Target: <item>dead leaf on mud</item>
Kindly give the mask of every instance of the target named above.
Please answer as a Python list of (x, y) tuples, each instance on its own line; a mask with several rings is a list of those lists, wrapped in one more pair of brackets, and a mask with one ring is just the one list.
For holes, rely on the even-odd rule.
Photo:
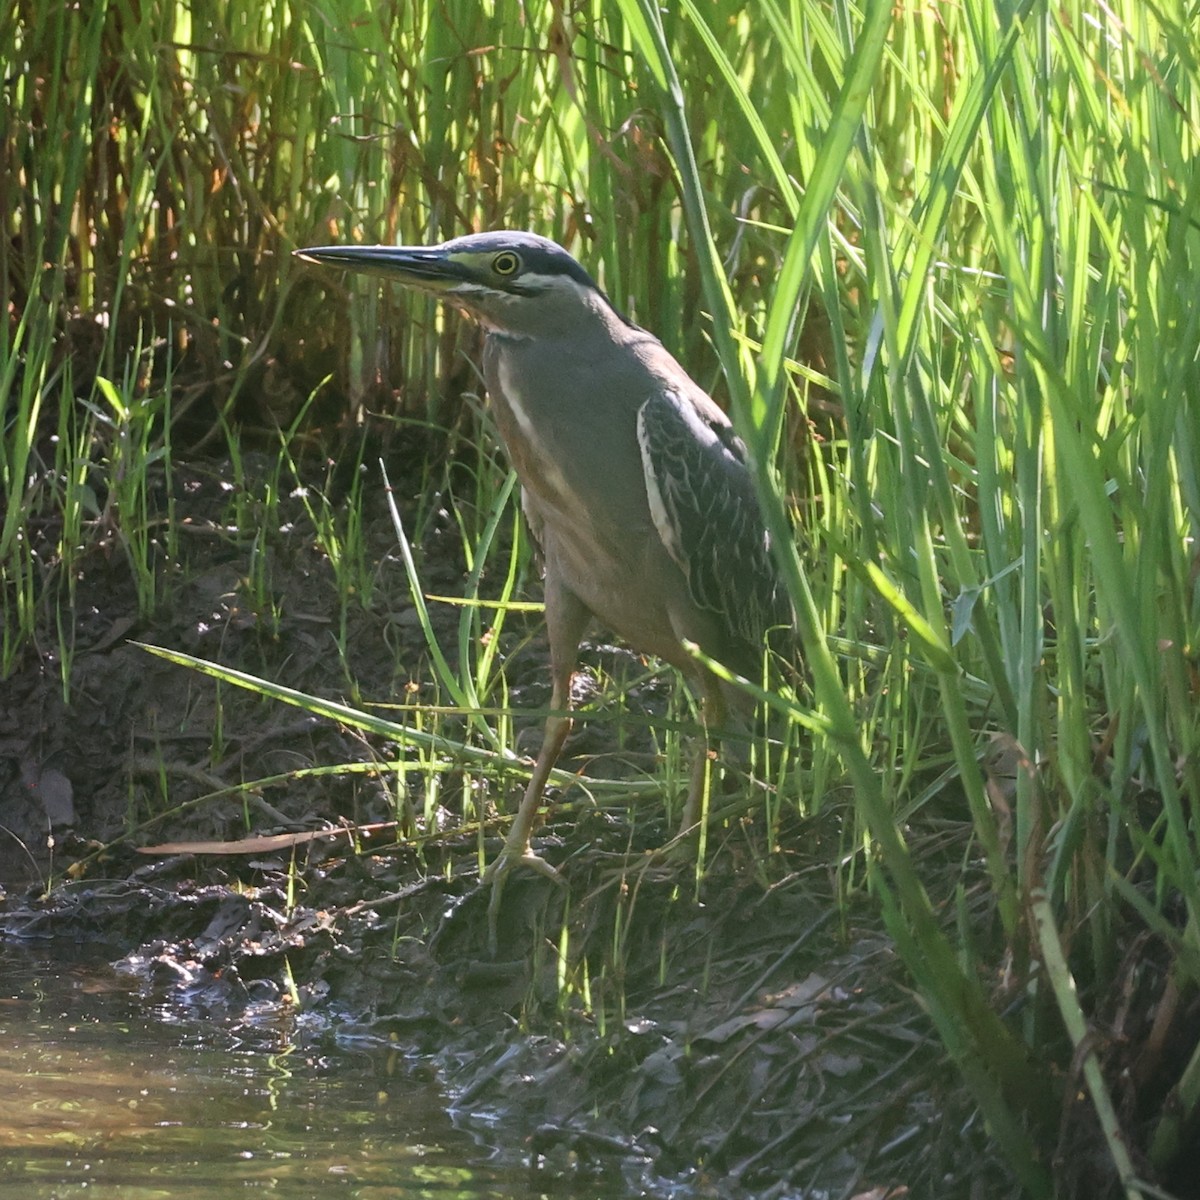
[(797, 982), (777, 992), (770, 993), (765, 999), (774, 1007), (795, 1009), (811, 1005), (826, 994), (830, 987), (830, 982), (825, 976), (813, 971), (803, 980)]
[(722, 1044), (744, 1030), (751, 1028), (762, 1031), (773, 1029), (792, 1015), (787, 1010), (774, 1008), (739, 1014), (721, 1023), (712, 1029), (698, 1036), (695, 1040), (715, 1044)]

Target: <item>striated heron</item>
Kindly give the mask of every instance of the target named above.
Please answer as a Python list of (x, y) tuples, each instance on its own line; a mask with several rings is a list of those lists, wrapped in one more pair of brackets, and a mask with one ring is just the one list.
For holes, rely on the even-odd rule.
[(520, 863), (558, 879), (557, 872), (531, 849), (531, 838), (545, 786), (569, 731), (570, 684), (585, 628), (594, 616), (637, 650), (670, 662), (688, 678), (701, 698), (705, 736), (692, 770), (682, 827), (689, 830), (700, 820), (709, 759), (708, 739), (721, 729), (738, 692), (697, 662), (686, 642), (740, 675), (757, 675), (766, 632), (793, 619), (777, 576), (742, 445), (727, 417), (654, 336), (622, 316), (579, 263), (557, 243), (529, 233), (504, 231), (463, 236), (432, 247), (330, 246), (296, 251), (304, 261), (376, 274), (433, 295), (477, 320), (486, 331), (483, 372), (497, 426), (522, 488), (522, 507), (544, 564), (544, 595), (552, 674), (551, 710), (531, 778), (503, 849), (483, 878), (493, 881), (493, 919), (504, 874)]

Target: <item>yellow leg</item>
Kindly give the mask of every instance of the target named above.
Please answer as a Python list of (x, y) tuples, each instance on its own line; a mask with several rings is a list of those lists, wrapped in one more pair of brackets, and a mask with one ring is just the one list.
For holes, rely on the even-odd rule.
[(555, 879), (559, 879), (558, 873), (551, 865), (534, 853), (531, 847), (531, 839), (546, 784), (571, 728), (571, 718), (564, 716), (552, 715), (547, 719), (541, 748), (524, 795), (501, 852), (483, 874), (483, 882), (497, 882), (516, 865), (524, 865)]
[(590, 616), (588, 611), (574, 594), (561, 585), (548, 573), (545, 582), (546, 617), (549, 636), (552, 677), (551, 707), (555, 712), (546, 720), (542, 743), (533, 771), (503, 848), (484, 873), (482, 882), (493, 887), (488, 909), (489, 941), (493, 955), (496, 950), (498, 921), (504, 880), (515, 865), (528, 867), (559, 883), (563, 881), (558, 871), (533, 851), (531, 841), (546, 785), (571, 728), (571, 717), (562, 714), (570, 708), (570, 683), (577, 659), (580, 642)]
[(702, 698), (702, 733), (692, 766), (688, 795), (679, 832), (680, 837), (694, 835), (698, 830), (701, 822), (707, 820), (708, 802), (713, 777), (714, 759), (712, 749), (714, 736), (718, 736), (726, 715), (726, 705), (717, 680), (706, 673), (699, 682)]
[(547, 720), (541, 749), (528, 785), (503, 847), (484, 873), (482, 883), (491, 885), (488, 914), (489, 948), (494, 957), (498, 941), (498, 923), (504, 883), (509, 872), (516, 866), (531, 868), (560, 884), (564, 881), (556, 869), (533, 851), (531, 841), (546, 782), (571, 727), (569, 717), (552, 716)]

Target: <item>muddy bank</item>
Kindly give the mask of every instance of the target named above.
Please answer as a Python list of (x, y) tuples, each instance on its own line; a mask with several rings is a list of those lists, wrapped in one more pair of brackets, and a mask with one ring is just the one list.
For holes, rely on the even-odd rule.
[[(872, 906), (837, 904), (835, 862), (846, 849), (838, 809), (783, 830), (777, 851), (767, 854), (753, 812), (714, 831), (705, 878), (652, 854), (668, 835), (667, 823), (617, 805), (564, 804), (542, 832), (541, 851), (561, 868), (568, 887), (517, 872), (506, 885), (495, 954), (488, 947), (487, 894), (478, 887), (479, 854), (497, 850), (500, 833), (424, 836), (385, 772), (314, 776), (245, 794), (236, 785), (308, 766), (388, 762), (389, 745), (150, 657), (130, 639), (173, 647), (331, 698), (436, 699), (383, 498), (368, 501), (365, 534), (375, 582), (370, 604), (345, 606), (298, 497), (285, 502), (280, 530), (258, 546), (229, 522), (229, 465), (175, 470), (170, 487), (182, 534), (177, 561), (160, 563), (164, 604), (146, 619), (119, 549), (82, 565), (65, 689), (48, 601), (46, 634), (0, 691), (1, 935), (11, 939), (104, 942), (120, 974), (152, 1001), (183, 1005), (263, 1044), (327, 1041), (348, 1035), (423, 1057), (439, 1074), (457, 1118), (501, 1154), (532, 1163), (550, 1179), (616, 1171), (649, 1186), (717, 1196), (916, 1195), (1002, 1197), (1014, 1191), (900, 971)], [(512, 619), (504, 646), (513, 705), (545, 703), (545, 673), (536, 617)], [(431, 522), (419, 566), (427, 592), (456, 595), (466, 572), (452, 519)], [(590, 766), (616, 745), (616, 714), (600, 712), (578, 733), (570, 752)], [(239, 840), (278, 837), (240, 853), (138, 853), (149, 844)], [(445, 828), (464, 806), (462, 773), (447, 775), (438, 804)], [(659, 676), (631, 693), (650, 715), (661, 715), (672, 683)], [(651, 752), (634, 725), (622, 729), (615, 769)], [(599, 641), (587, 653), (604, 674), (620, 674), (630, 656)], [(455, 645), (458, 613), (433, 607), (445, 647)], [(961, 853), (960, 830), (948, 827), (942, 853)], [(252, 558), (270, 553), (265, 588)], [(502, 785), (510, 805), (520, 794), (516, 778)], [(302, 840), (294, 834), (333, 828), (344, 832)]]

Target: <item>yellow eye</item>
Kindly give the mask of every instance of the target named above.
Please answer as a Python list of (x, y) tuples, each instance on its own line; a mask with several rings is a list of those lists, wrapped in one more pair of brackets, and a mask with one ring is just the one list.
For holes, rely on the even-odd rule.
[(498, 276), (510, 276), (516, 273), (520, 266), (520, 259), (515, 253), (506, 251), (497, 254), (492, 261), (492, 269)]

